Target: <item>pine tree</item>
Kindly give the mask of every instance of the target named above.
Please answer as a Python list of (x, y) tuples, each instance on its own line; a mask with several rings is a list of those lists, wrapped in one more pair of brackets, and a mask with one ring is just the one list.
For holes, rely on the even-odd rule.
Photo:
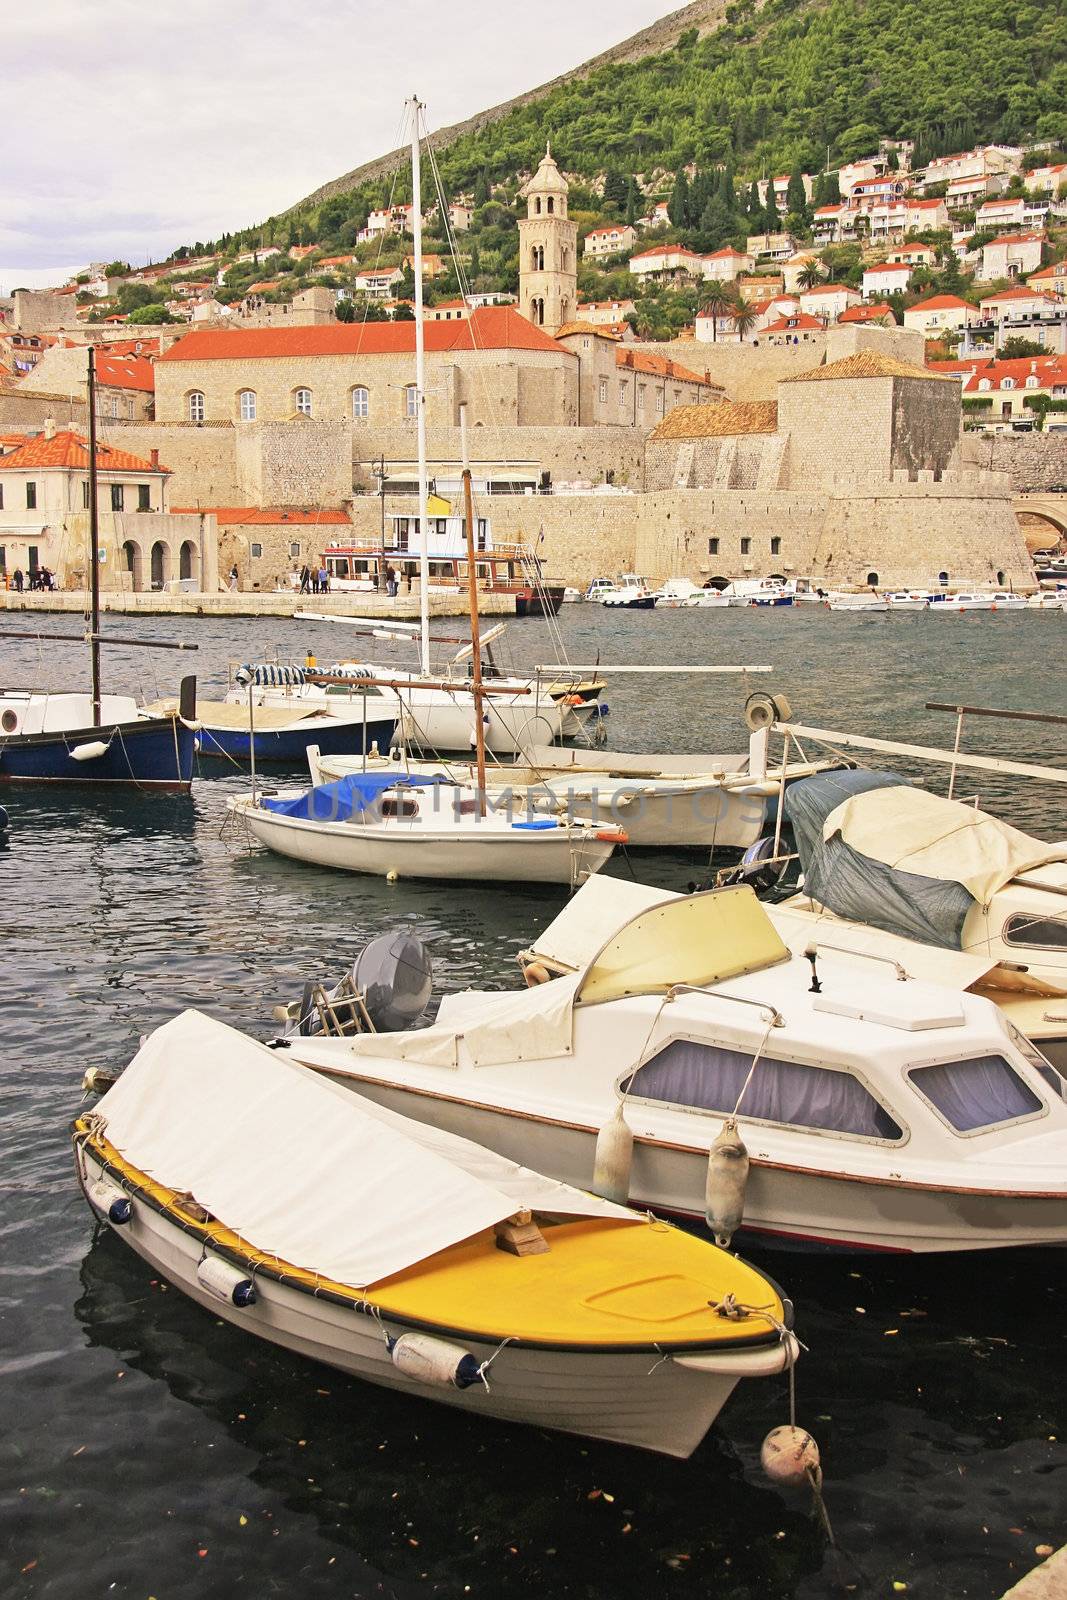
[(677, 175), (668, 206), (668, 215), (673, 228), (683, 229), (689, 224), (689, 189), (688, 182), (684, 169), (680, 169)]
[(643, 205), (643, 195), (635, 179), (631, 177), (629, 181), (626, 198), (626, 212), (625, 219), (628, 225), (633, 226)]
[(747, 216), (753, 224), (761, 223), (763, 214), (763, 206), (760, 198), (758, 184), (754, 178), (749, 189), (747, 208)]
[(604, 203), (622, 206), (626, 204), (628, 196), (628, 188), (626, 180), (621, 173), (616, 170), (608, 170), (605, 175), (603, 190)]

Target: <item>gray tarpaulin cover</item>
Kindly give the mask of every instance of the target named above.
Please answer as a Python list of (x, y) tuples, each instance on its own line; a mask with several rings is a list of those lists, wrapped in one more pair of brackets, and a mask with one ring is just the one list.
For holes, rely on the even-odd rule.
[(936, 879), (896, 869), (852, 849), (837, 832), (824, 840), (823, 825), (832, 811), (855, 795), (895, 786), (911, 787), (898, 774), (857, 771), (835, 771), (799, 781), (786, 788), (785, 815), (793, 829), (804, 875), (804, 893), (843, 918), (926, 943), (959, 950), (964, 919), (976, 901), (959, 882)]

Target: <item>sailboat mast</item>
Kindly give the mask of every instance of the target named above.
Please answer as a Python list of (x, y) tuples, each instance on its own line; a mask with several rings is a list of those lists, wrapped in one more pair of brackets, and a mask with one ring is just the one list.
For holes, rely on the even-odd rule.
[(429, 560), (428, 478), (425, 409), (425, 370), (420, 142), (422, 105), (414, 95), (408, 103), (412, 122), (411, 154), (415, 313), (416, 403), (418, 469), (418, 505), (420, 540), (419, 574), (420, 590), (421, 662), (423, 675), (430, 673), (429, 626)]
[(92, 711), (93, 727), (100, 727), (102, 719), (101, 704), (100, 655), (99, 630), (99, 541), (96, 427), (95, 372), (95, 349), (90, 343), (88, 350), (87, 398), (88, 404), (89, 502), (91, 624), (90, 638)]
[(468, 447), (465, 403), (460, 405), (461, 448), (462, 452), (466, 542), (468, 575), (472, 655), (472, 663), (479, 814), (484, 817), (486, 813), (486, 788), (484, 714), (479, 612), (478, 606), (476, 551), (471, 474)]

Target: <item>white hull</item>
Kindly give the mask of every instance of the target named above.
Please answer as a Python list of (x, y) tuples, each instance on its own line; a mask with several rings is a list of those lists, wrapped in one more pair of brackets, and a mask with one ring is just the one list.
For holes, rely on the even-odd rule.
[(592, 831), (560, 828), (542, 833), (502, 827), (469, 819), (467, 827), (441, 827), (431, 821), (375, 823), (309, 821), (260, 809), (240, 800), (231, 807), (252, 836), (272, 850), (307, 864), (383, 877), (576, 884), (609, 861), (616, 841), (598, 839)]
[[(655, 1354), (644, 1351), (604, 1354), (594, 1351), (499, 1347), (453, 1333), (479, 1362), (495, 1356), (486, 1387), (479, 1383), (466, 1389), (416, 1382), (393, 1364), (383, 1333), (398, 1335), (407, 1329), (394, 1318), (377, 1319), (276, 1281), (261, 1273), (256, 1274), (257, 1303), (241, 1310), (206, 1293), (196, 1276), (201, 1243), (137, 1200), (129, 1223), (112, 1229), (152, 1267), (208, 1313), (270, 1343), (363, 1380), (473, 1413), (624, 1444), (682, 1458), (688, 1457), (703, 1438), (742, 1377), (768, 1375), (781, 1370), (784, 1358), (781, 1346), (687, 1358), (701, 1363), (700, 1367), (683, 1366), (680, 1360), (656, 1361)], [(87, 1151), (86, 1166), (90, 1182), (102, 1171)]]
[[(940, 1253), (1067, 1243), (1067, 1213), (1062, 1196), (984, 1195), (780, 1165), (753, 1158), (744, 1206), (744, 1229), (799, 1248), (905, 1253)], [(405, 1115), (464, 1136), (560, 1180), (586, 1189), (591, 1184), (597, 1128), (527, 1112), (520, 1115), (464, 1100), (447, 1093), (424, 1094), (413, 1087), (359, 1078), (347, 1084), (359, 1093)], [(716, 1119), (704, 1143), (693, 1148), (636, 1138), (629, 1201), (634, 1207), (699, 1221), (703, 1219), (709, 1143), (721, 1125)], [(757, 1129), (745, 1134), (751, 1155)]]

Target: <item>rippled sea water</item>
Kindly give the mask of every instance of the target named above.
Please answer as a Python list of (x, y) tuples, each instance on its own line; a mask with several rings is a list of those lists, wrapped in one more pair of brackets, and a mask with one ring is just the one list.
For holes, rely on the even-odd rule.
[[(693, 1459), (684, 1463), (472, 1418), (352, 1382), (227, 1329), (160, 1282), (112, 1235), (98, 1235), (73, 1179), (68, 1131), (86, 1064), (121, 1069), (145, 1032), (190, 1004), (256, 1034), (268, 1032), (270, 1006), (299, 992), (305, 976), (339, 971), (366, 938), (404, 921), (432, 943), (438, 990), (516, 982), (515, 954), (563, 903), (551, 889), (407, 884), (332, 875), (220, 841), (225, 797), (246, 781), (213, 765), (186, 800), (10, 792), (10, 843), (0, 851), (4, 967), (0, 999), (0, 1596), (78, 1600), (254, 1596), (483, 1596), (631, 1600), (668, 1595), (770, 1600), (850, 1593), (991, 1600), (1036, 1563), (1035, 1546), (1067, 1538), (1067, 1294), (1062, 1253), (861, 1261), (766, 1254), (757, 1259), (789, 1289), (809, 1351), (798, 1369), (799, 1415), (822, 1445), (828, 1508), (840, 1549), (830, 1553), (804, 1502), (786, 1501), (760, 1477), (757, 1450), (766, 1430), (788, 1419), (784, 1386), (768, 1381), (741, 1388)], [(920, 742), (951, 743), (952, 719), (922, 710), (928, 699), (1064, 713), (1065, 616), (858, 617), (815, 610), (625, 613), (565, 607), (560, 621), (572, 661), (773, 664), (775, 673), (747, 685), (785, 690), (800, 721)], [(192, 660), (206, 695), (222, 691), (228, 660), (317, 653), (322, 661), (365, 653), (350, 631), (336, 625), (108, 618), (107, 631), (198, 642), (195, 658), (108, 647), (107, 688), (167, 692)], [(611, 746), (646, 751), (742, 750), (741, 683), (728, 678), (614, 678), (609, 687)], [(78, 645), (0, 642), (6, 684), (65, 687), (85, 682), (88, 666)], [(984, 804), (1050, 839), (1067, 835), (1064, 791), (982, 779)], [(974, 721), (965, 748), (1064, 763), (1063, 728)], [(636, 876), (680, 888), (700, 870), (698, 857), (666, 853), (634, 857)], [(506, 639), (515, 662), (552, 660), (545, 623), (514, 622)], [(375, 659), (403, 660), (398, 648), (377, 645)]]

